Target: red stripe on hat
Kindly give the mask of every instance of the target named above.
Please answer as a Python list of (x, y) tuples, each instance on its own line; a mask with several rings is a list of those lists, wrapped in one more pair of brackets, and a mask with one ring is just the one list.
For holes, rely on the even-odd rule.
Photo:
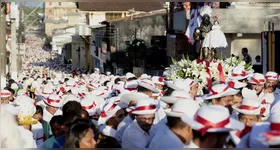
[(271, 123), (270, 125), (270, 129), (273, 130), (275, 130), (280, 131), (280, 123)]
[(242, 106), (238, 107), (239, 109), (250, 110), (255, 110), (259, 108), (260, 107), (254, 107), (246, 105), (240, 105)]
[[(101, 111), (100, 117), (104, 118), (107, 117), (107, 113), (103, 110), (104, 111)], [(106, 111), (111, 111), (118, 105), (114, 104)]]
[(141, 81), (141, 82), (149, 85), (153, 87), (154, 87), (154, 85), (144, 81)]
[(138, 88), (125, 88), (125, 90), (131, 91), (138, 90)]
[(258, 80), (254, 78), (250, 79), (257, 84), (261, 84), (259, 83), (264, 82), (266, 81), (263, 79)]
[(60, 101), (61, 100), (56, 100), (48, 98), (45, 100), (49, 103), (59, 103)]
[(237, 74), (233, 73), (231, 74), (233, 77), (240, 76), (244, 77), (248, 75), (247, 72), (243, 71), (242, 72), (241, 74)]
[(82, 109), (87, 110), (91, 109), (95, 106), (93, 105), (89, 105), (91, 106), (82, 106)]
[(197, 115), (195, 119), (197, 122), (205, 126), (197, 131), (201, 132), (202, 136), (206, 134), (209, 129), (214, 128), (223, 128), (228, 124), (230, 123), (230, 118), (226, 118), (226, 119), (217, 123), (213, 123), (203, 118), (198, 115)]
[(264, 132), (263, 134), (267, 139), (269, 141), (275, 138), (280, 136), (280, 131), (277, 131), (273, 132)]
[(210, 96), (216, 95), (226, 91), (227, 90), (231, 87), (229, 86), (227, 86), (227, 87), (220, 92), (220, 93), (216, 92), (211, 88), (210, 90), (212, 93)]
[(271, 78), (277, 79), (277, 76), (267, 76), (265, 77), (268, 81), (270, 77)]
[(134, 110), (134, 111), (138, 111), (151, 110), (156, 109), (156, 105), (153, 105), (149, 106), (142, 106), (138, 107), (135, 109)]

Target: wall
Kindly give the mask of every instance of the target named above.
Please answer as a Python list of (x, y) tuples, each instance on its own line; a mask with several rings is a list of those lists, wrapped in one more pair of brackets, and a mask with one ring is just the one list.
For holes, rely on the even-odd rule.
[(52, 31), (55, 29), (59, 29), (67, 27), (67, 23), (45, 23), (45, 32), (48, 36), (52, 36)]
[[(76, 11), (76, 7), (75, 3), (71, 2), (46, 2), (45, 7), (45, 14), (46, 18), (50, 19), (54, 19), (58, 17), (68, 16), (67, 15), (67, 13), (70, 12), (74, 12)], [(60, 4), (62, 5), (59, 5)]]
[(131, 41), (135, 39), (135, 31), (136, 33), (136, 38), (145, 40), (145, 41), (149, 47), (151, 44), (151, 37), (153, 36), (160, 35), (164, 35), (165, 33), (165, 19), (164, 14), (155, 14), (157, 15), (152, 15), (139, 18), (132, 19), (121, 19), (117, 21), (112, 21), (111, 24), (116, 26), (118, 30), (118, 46), (117, 46), (119, 50), (124, 50), (126, 47), (125, 41)]
[[(84, 41), (80, 37), (74, 36), (72, 38), (72, 66), (75, 68), (85, 68), (86, 70), (86, 62), (85, 49), (85, 45)], [(80, 46), (80, 63), (79, 65), (78, 58), (79, 60), (78, 56), (79, 56), (77, 51)]]

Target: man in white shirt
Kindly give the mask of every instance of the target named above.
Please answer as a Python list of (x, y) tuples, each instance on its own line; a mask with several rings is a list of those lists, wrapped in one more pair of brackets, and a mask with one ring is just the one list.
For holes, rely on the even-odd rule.
[(180, 99), (172, 106), (171, 110), (169, 109), (165, 111), (167, 115), (167, 127), (164, 127), (157, 130), (156, 134), (151, 141), (149, 145), (149, 148), (184, 148), (184, 146), (189, 144), (192, 139), (192, 128), (183, 122), (182, 121), (180, 117), (184, 115), (184, 114), (189, 116), (190, 118), (194, 118), (194, 116), (196, 112), (199, 108), (200, 107), (198, 103), (192, 99)]
[(142, 99), (138, 101), (137, 102), (136, 107), (132, 113), (135, 114), (135, 118), (134, 122), (129, 125), (125, 130), (123, 134), (122, 141), (122, 148), (146, 148), (149, 142), (150, 137), (149, 136), (149, 132), (153, 124), (155, 117), (156, 107), (157, 107), (153, 99), (149, 98), (145, 99)]

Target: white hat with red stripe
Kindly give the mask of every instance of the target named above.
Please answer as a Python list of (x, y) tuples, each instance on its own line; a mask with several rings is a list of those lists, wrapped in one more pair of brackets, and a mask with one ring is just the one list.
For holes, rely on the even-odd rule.
[(212, 105), (208, 106), (204, 106), (200, 108), (197, 112), (192, 120), (189, 116), (185, 115), (181, 117), (182, 121), (189, 125), (191, 128), (199, 132), (203, 135), (209, 132), (213, 133), (218, 132), (229, 132), (233, 130), (243, 130), (245, 126), (244, 124), (230, 117), (229, 110), (223, 106), (217, 105)]
[(252, 84), (265, 84), (266, 80), (264, 75), (259, 73), (254, 73), (253, 77), (249, 79), (249, 81), (248, 82)]
[(117, 111), (121, 109), (122, 108), (115, 103), (108, 103), (104, 105), (103, 108), (101, 108), (100, 116), (98, 120), (98, 123), (99, 125), (104, 124), (112, 117), (117, 113)]
[(193, 101), (193, 97), (187, 92), (183, 91), (173, 91), (170, 96), (165, 96), (161, 98), (161, 102), (162, 101), (169, 104), (175, 104), (173, 103), (177, 102), (178, 99), (192, 99)]
[(39, 92), (38, 95), (41, 95), (46, 98), (47, 97), (56, 92), (55, 91), (53, 88), (53, 87), (45, 85), (41, 91), (42, 92), (37, 91)]
[(280, 145), (280, 114), (278, 113), (272, 113), (270, 117), (270, 123), (267, 125), (270, 127), (263, 126), (263, 128), (267, 131), (261, 132), (263, 133), (258, 134), (258, 136), (253, 139), (255, 139), (266, 145), (273, 146)]
[(151, 76), (146, 74), (142, 74), (139, 79), (142, 80), (148, 79), (149, 81), (151, 78)]
[(77, 85), (74, 79), (68, 79), (70, 80), (66, 81), (65, 86), (66, 87), (64, 87), (66, 91), (68, 91), (77, 86)]
[(133, 80), (131, 81), (127, 81), (124, 85), (124, 89), (125, 91), (136, 92), (138, 89), (138, 85), (137, 80)]
[(125, 78), (127, 79), (137, 77), (135, 75), (129, 72), (127, 74), (126, 72)]
[(170, 108), (172, 109), (169, 109), (165, 110), (166, 115), (170, 117), (183, 117), (181, 116), (186, 115), (190, 117), (190, 118), (194, 118), (194, 116), (197, 111), (200, 107), (198, 103), (192, 99), (178, 99), (178, 101)]
[(64, 98), (63, 103), (64, 106), (67, 102), (71, 101), (75, 101), (80, 103), (80, 99), (76, 96), (71, 94), (69, 95), (68, 95)]
[(152, 79), (152, 80), (155, 84), (164, 85), (164, 78), (162, 77), (157, 76), (153, 76)]
[(266, 80), (278, 80), (278, 74), (275, 72), (267, 72), (265, 76)]
[(237, 80), (229, 80), (227, 83), (229, 86), (236, 89), (243, 88), (247, 86), (247, 83), (241, 82), (240, 82)]
[(102, 97), (105, 98), (108, 96), (108, 88), (103, 86), (100, 87), (90, 93), (96, 96)]
[(264, 106), (263, 108), (261, 104), (258, 100), (254, 99), (243, 99), (242, 102), (241, 106), (237, 107), (236, 106), (232, 106), (232, 107), (236, 112), (247, 115), (263, 115), (263, 114), (266, 110)]
[(98, 88), (100, 85), (96, 83), (90, 83), (86, 85), (86, 87), (94, 90)]
[(155, 100), (151, 98), (147, 98), (145, 99), (141, 99), (136, 102), (136, 104), (135, 108), (132, 113), (133, 114), (137, 115), (150, 114), (155, 114), (156, 110), (157, 110), (157, 106), (155, 101), (153, 101)]
[(235, 66), (237, 67), (233, 68), (231, 72), (230, 72), (228, 76), (229, 76), (229, 79), (234, 80), (242, 80), (247, 78), (251, 76), (252, 74), (252, 72), (249, 72), (245, 71), (244, 66)]
[(139, 80), (137, 81), (138, 85), (147, 89), (155, 93), (159, 93), (160, 91), (156, 88), (154, 83), (150, 80), (145, 79), (143, 80)]
[(137, 102), (139, 100), (149, 98), (149, 96), (145, 94), (137, 92), (135, 93), (126, 93), (122, 94), (120, 98), (120, 102), (124, 103), (128, 105), (129, 105), (131, 101), (133, 101)]
[(55, 94), (52, 94), (48, 97), (43, 99), (43, 100), (47, 105), (58, 108), (62, 106), (63, 102), (62, 101), (62, 97), (61, 97), (54, 93)]
[(222, 97), (234, 95), (238, 93), (239, 91), (240, 90), (236, 90), (230, 87), (232, 85), (224, 84), (217, 84), (213, 86), (211, 90), (210, 88), (210, 93), (208, 95), (204, 96), (204, 98), (202, 99), (208, 100), (216, 98), (220, 98)]
[(96, 112), (96, 106), (95, 102), (92, 97), (88, 96), (84, 98), (83, 98), (80, 103), (81, 103), (82, 109), (86, 110), (89, 114), (89, 116), (93, 116)]
[(0, 94), (0, 98), (7, 98), (11, 96), (12, 94), (10, 91), (6, 90), (1, 90)]

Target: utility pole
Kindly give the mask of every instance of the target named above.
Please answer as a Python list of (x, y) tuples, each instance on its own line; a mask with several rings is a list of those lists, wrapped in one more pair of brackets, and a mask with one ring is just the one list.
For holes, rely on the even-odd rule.
[[(12, 17), (15, 17), (15, 18), (11, 18), (11, 43), (12, 41), (11, 46), (11, 60), (17, 60), (18, 51), (17, 50), (17, 44), (16, 29), (16, 17), (15, 16)], [(18, 65), (17, 61), (11, 61), (11, 78), (13, 79), (17, 79), (18, 69)], [(11, 5), (14, 6), (15, 6), (15, 2), (11, 2)], [(13, 10), (14, 8), (18, 8), (16, 7), (12, 7), (12, 11), (16, 11), (18, 10)]]
[(17, 67), (18, 65), (17, 70), (17, 72), (20, 72), (21, 68), (19, 67), (21, 62), (20, 60), (21, 60), (20, 52), (22, 41), (22, 34), (24, 31), (24, 29), (22, 28), (24, 28), (22, 20), (23, 16), (23, 4), (24, 3), (20, 2), (19, 11), (19, 21), (18, 36), (17, 42), (18, 46), (17, 61)]
[(6, 84), (6, 59), (7, 61), (6, 54), (6, 14), (5, 10), (6, 4), (7, 3), (1, 2), (0, 11), (0, 91)]

